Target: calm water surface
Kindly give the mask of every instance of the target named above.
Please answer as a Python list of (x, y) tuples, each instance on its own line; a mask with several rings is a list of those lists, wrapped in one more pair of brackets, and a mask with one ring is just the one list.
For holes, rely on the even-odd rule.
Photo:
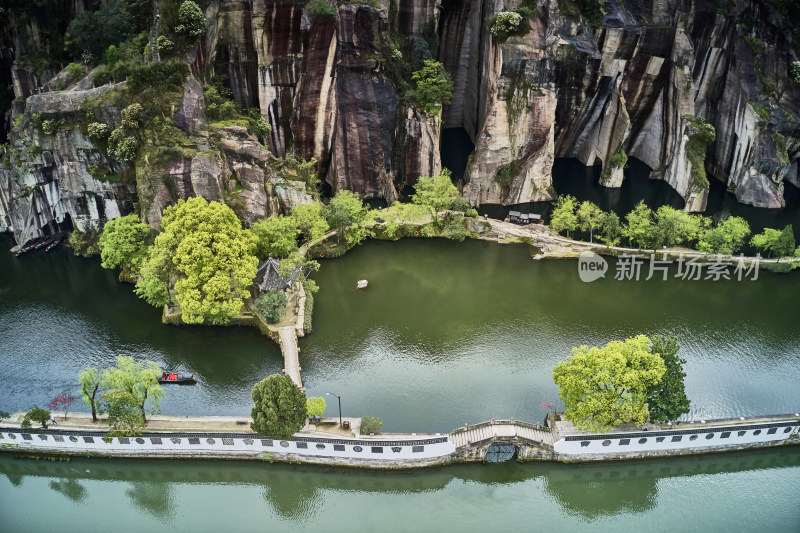
[[(395, 243), (371, 241), (336, 260), (325, 261), (316, 278), (319, 287), (313, 332), (300, 342), (303, 379), (309, 394), (340, 393), (344, 414), (382, 416), (387, 431), (448, 431), (460, 425), (494, 418), (543, 419), (542, 401), (557, 397), (551, 369), (579, 344), (597, 345), (640, 333), (679, 334), (688, 377), (686, 381), (694, 418), (796, 412), (800, 406), (800, 332), (797, 327), (796, 297), (800, 292), (800, 275), (762, 273), (757, 281), (692, 282), (683, 280), (624, 282), (604, 278), (589, 284), (579, 281), (575, 261), (532, 261), (528, 248), (469, 241), (460, 244), (444, 240), (405, 240)], [(75, 258), (63, 249), (47, 254), (40, 252), (19, 258), (0, 253), (0, 381), (0, 409), (11, 411), (48, 403), (62, 389), (78, 394), (76, 376), (85, 365), (108, 366), (119, 353), (154, 359), (165, 367), (198, 374), (197, 386), (168, 387), (161, 411), (167, 414), (248, 414), (251, 406), (250, 389), (256, 381), (283, 368), (279, 347), (250, 328), (171, 327), (160, 324), (160, 312), (136, 298), (129, 285), (118, 283), (113, 272), (99, 268), (99, 260)], [(354, 288), (357, 279), (369, 279), (370, 287), (362, 292)], [(331, 403), (326, 414), (336, 414)]]
[[(396, 243), (370, 242), (338, 260), (325, 261), (316, 279), (320, 287), (312, 334), (300, 342), (303, 377), (310, 394), (341, 393), (345, 415), (380, 415), (387, 431), (447, 431), (464, 423), (502, 417), (541, 420), (541, 400), (557, 397), (550, 370), (578, 344), (598, 344), (642, 332), (680, 335), (694, 418), (796, 412), (800, 403), (800, 335), (797, 331), (796, 297), (800, 292), (800, 276), (764, 274), (755, 282), (618, 281), (602, 279), (588, 285), (579, 281), (575, 261), (533, 261), (527, 247), (433, 240), (407, 240)], [(464, 531), (530, 528), (570, 531), (622, 530), (799, 531), (800, 455), (795, 448), (752, 453), (605, 465), (470, 465), (406, 474), (372, 473), (264, 464), (134, 462), (115, 460), (74, 460), (68, 463), (19, 460), (0, 454), (0, 524), (4, 530), (159, 530), (192, 528), (201, 531), (253, 527), (277, 531), (446, 530), (459, 525)], [(95, 259), (79, 259), (59, 250), (19, 258), (0, 252), (0, 408), (8, 411), (45, 404), (63, 389), (77, 394), (76, 375), (85, 365), (107, 366), (119, 352), (154, 359), (164, 366), (199, 374), (197, 386), (168, 388), (161, 410), (169, 414), (248, 414), (251, 404), (249, 393), (252, 383), (283, 368), (278, 347), (250, 329), (161, 326), (159, 311), (145, 305)], [(356, 291), (355, 280), (370, 279), (369, 290)], [(0, 249), (12, 246), (9, 237), (0, 235)]]
[(597, 465), (526, 464), (466, 465), (409, 473), (386, 473), (267, 464), (72, 459), (69, 463), (23, 460), (0, 455), (0, 522), (6, 531), (248, 531), (471, 531), (691, 531), (714, 532), (744, 531), (795, 532), (800, 529), (800, 463), (797, 453), (785, 449), (705, 457)]

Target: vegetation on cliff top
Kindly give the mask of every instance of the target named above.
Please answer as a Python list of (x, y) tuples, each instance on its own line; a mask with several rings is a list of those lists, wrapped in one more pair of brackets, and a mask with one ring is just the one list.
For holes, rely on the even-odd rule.
[(430, 116), (439, 115), (442, 105), (451, 103), (453, 88), (453, 82), (441, 63), (433, 60), (425, 60), (422, 68), (414, 72), (411, 76), (416, 85), (415, 89), (408, 91), (408, 95), (412, 103), (424, 114)]

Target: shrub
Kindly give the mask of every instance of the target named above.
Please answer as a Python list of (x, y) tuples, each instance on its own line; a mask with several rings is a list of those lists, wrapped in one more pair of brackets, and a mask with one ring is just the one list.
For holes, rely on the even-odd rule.
[(170, 60), (145, 65), (145, 64), (132, 66), (128, 75), (128, 86), (133, 93), (138, 93), (147, 88), (176, 89), (181, 88), (185, 79), (189, 73), (189, 67), (181, 61), (177, 60)]
[(792, 84), (796, 85), (800, 84), (800, 61), (793, 61), (789, 66), (789, 79)]
[(38, 407), (35, 407), (28, 412), (27, 412), (23, 419), (21, 426), (23, 428), (31, 428), (31, 421), (41, 423), (41, 427), (46, 428), (51, 418), (51, 412)]
[(377, 417), (363, 417), (361, 421), (361, 429), (360, 431), (362, 434), (379, 433), (382, 426), (382, 420)]
[(412, 79), (416, 84), (416, 88), (409, 92), (409, 96), (416, 107), (424, 114), (430, 116), (437, 115), (444, 104), (450, 103), (453, 89), (453, 82), (441, 63), (433, 60), (425, 60), (423, 67), (412, 74)]
[(105, 66), (99, 66), (95, 71), (92, 77), (92, 81), (95, 86), (101, 86), (109, 83), (113, 81), (113, 76), (111, 71)]
[(121, 140), (114, 151), (113, 156), (120, 161), (132, 161), (136, 156), (138, 148), (138, 141), (135, 137), (127, 136)]
[(324, 412), (326, 408), (326, 402), (325, 398), (321, 397), (308, 397), (306, 400), (307, 410), (307, 414), (311, 416), (321, 416)]
[(122, 110), (122, 125), (126, 128), (135, 130), (138, 129), (144, 112), (143, 108), (139, 103), (134, 103)]
[(248, 130), (256, 135), (262, 143), (268, 139), (272, 132), (271, 124), (255, 109), (252, 109), (256, 112), (249, 115), (248, 122)]
[(63, 120), (58, 120), (53, 119), (47, 120), (42, 121), (41, 125), (42, 129), (46, 134), (50, 135), (54, 134), (61, 125), (63, 125)]
[(207, 25), (205, 16), (198, 4), (191, 0), (186, 0), (181, 5), (179, 11), (179, 20), (180, 24), (174, 28), (176, 32), (188, 34), (192, 38), (197, 39), (205, 33)]
[(475, 209), (468, 209), (465, 214), (466, 214), (467, 217), (475, 218), (478, 217), (478, 211)]
[(494, 16), (491, 24), (490, 31), (497, 40), (502, 42), (515, 33), (516, 33), (520, 26), (523, 17), (518, 13), (511, 11), (509, 12), (501, 12)]
[(67, 67), (68, 75), (71, 82), (75, 82), (85, 77), (86, 73), (82, 65), (75, 63), (70, 63)]
[(94, 122), (89, 124), (87, 128), (88, 134), (90, 138), (95, 140), (102, 141), (108, 139), (112, 131), (112, 127), (107, 124), (103, 123)]
[(157, 40), (157, 48), (159, 52), (163, 53), (168, 52), (173, 49), (174, 43), (163, 35), (160, 35)]
[(271, 290), (256, 300), (253, 307), (253, 312), (257, 315), (264, 321), (269, 324), (273, 324), (279, 322), (285, 313), (288, 302), (286, 295), (282, 292), (277, 290)]
[(307, 6), (308, 13), (310, 17), (324, 16), (332, 16), (336, 13), (336, 9), (322, 0), (316, 0), (311, 2)]

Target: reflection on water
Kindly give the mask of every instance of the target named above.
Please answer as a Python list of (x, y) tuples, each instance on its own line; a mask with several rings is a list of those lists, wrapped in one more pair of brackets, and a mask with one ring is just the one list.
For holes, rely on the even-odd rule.
[(79, 503), (83, 502), (87, 497), (88, 493), (84, 486), (74, 479), (68, 478), (50, 481), (48, 486), (53, 490), (62, 494), (74, 502)]
[[(169, 521), (173, 515), (175, 510), (172, 495), (172, 483), (165, 481), (133, 481), (130, 488), (126, 489), (126, 494), (134, 505), (140, 509), (163, 521)], [(166, 469), (171, 468), (170, 462), (164, 462), (160, 467)]]
[[(725, 513), (736, 515), (742, 498), (753, 503), (748, 513), (769, 531), (797, 525), (796, 498), (800, 493), (800, 456), (791, 447), (730, 454), (614, 463), (571, 465), (543, 463), (455, 466), (414, 472), (378, 472), (276, 464), (74, 459), (68, 463), (19, 460), (0, 454), (0, 500), (5, 502), (0, 524), (13, 523), (35, 502), (52, 511), (51, 520), (67, 519), (90, 508), (100, 524), (104, 516), (117, 514), (130, 525), (152, 519), (163, 528), (194, 525), (208, 531), (212, 512), (215, 520), (225, 518), (232, 530), (256, 519), (265, 525), (281, 523), (340, 531), (345, 521), (384, 520), (386, 524), (433, 523), (446, 517), (459, 523), (476, 511), (497, 521), (494, 529), (514, 526), (532, 505), (545, 522), (576, 526), (615, 517), (622, 530), (630, 528), (641, 517), (648, 520), (671, 519), (678, 530), (692, 525), (690, 508), (682, 519), (678, 508), (671, 507), (677, 498), (693, 502), (688, 505), (702, 510), (711, 521)], [(42, 481), (60, 495), (57, 499), (38, 492)], [(712, 497), (735, 489), (730, 501)], [(402, 517), (413, 509), (411, 523)], [(753, 491), (747, 486), (755, 483), (763, 488)], [(777, 513), (772, 519), (765, 513)]]

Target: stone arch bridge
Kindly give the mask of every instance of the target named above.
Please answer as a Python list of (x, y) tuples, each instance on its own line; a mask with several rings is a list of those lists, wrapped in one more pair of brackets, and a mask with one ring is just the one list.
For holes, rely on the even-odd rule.
[(501, 462), (515, 458), (522, 460), (552, 458), (555, 436), (550, 428), (536, 424), (518, 421), (513, 420), (494, 420), (472, 425), (466, 425), (451, 432), (449, 439), (456, 448), (456, 456), (460, 459), (465, 460), (495, 462)]

